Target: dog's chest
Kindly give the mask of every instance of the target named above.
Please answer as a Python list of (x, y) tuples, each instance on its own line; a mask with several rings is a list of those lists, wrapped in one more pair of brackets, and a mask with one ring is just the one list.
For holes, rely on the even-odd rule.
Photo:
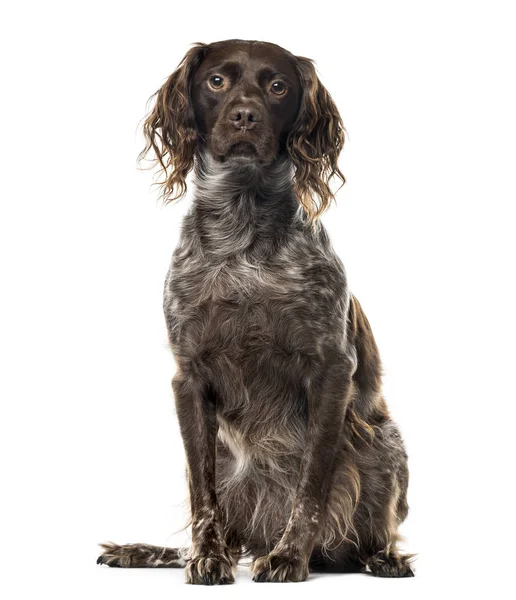
[[(253, 264), (242, 258), (213, 264), (207, 263), (187, 264), (175, 269), (174, 278), (171, 284), (171, 293), (175, 316), (184, 334), (196, 336), (200, 335), (206, 344), (209, 340), (226, 340), (221, 349), (228, 346), (227, 335), (231, 340), (233, 346), (244, 337), (249, 341), (255, 331), (267, 331), (272, 316), (270, 312), (271, 306), (275, 302), (285, 304), (284, 311), (293, 312), (288, 302), (292, 289), (292, 282), (287, 283), (285, 275), (281, 270), (272, 271), (261, 265)], [(202, 331), (194, 325), (202, 322)]]
[(195, 311), (196, 307), (200, 307), (211, 312), (221, 309), (225, 312), (230, 311), (237, 313), (245, 311), (252, 305), (264, 305), (276, 301), (287, 300), (294, 303), (301, 300), (310, 287), (305, 272), (306, 264), (301, 265), (294, 262), (281, 259), (271, 261), (254, 259), (245, 254), (219, 259), (198, 255), (179, 257), (174, 261), (165, 292), (174, 302), (179, 310)]
[(165, 288), (165, 311), (172, 343), (181, 345), (181, 352), (201, 349), (228, 356), (245, 352), (269, 352), (271, 345), (289, 352), (313, 353), (324, 339), (338, 332), (341, 326), (346, 295), (344, 275), (339, 265), (321, 254), (312, 254), (300, 243), (290, 245), (263, 261), (244, 253), (220, 259), (193, 252), (176, 252)]
[(278, 287), (281, 273), (272, 273), (259, 264), (249, 262), (243, 257), (237, 257), (220, 263), (205, 265), (202, 276), (196, 283), (196, 290), (199, 300), (214, 303), (222, 303), (231, 302), (244, 303), (249, 300), (255, 301), (268, 299)]

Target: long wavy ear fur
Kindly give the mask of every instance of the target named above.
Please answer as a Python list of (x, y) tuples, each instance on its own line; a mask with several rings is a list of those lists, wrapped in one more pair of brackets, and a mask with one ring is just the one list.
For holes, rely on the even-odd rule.
[(337, 177), (344, 185), (345, 179), (338, 166), (338, 158), (344, 143), (345, 131), (343, 123), (336, 106), (328, 92), (318, 79), (312, 60), (302, 57), (296, 57), (298, 72), (303, 90), (303, 95), (298, 117), (287, 139), (287, 148), (295, 169), (294, 183), (298, 199), (305, 211), (310, 222), (314, 222), (326, 209), (335, 197), (329, 185), (332, 178)]
[(198, 135), (190, 94), (190, 87), (193, 74), (203, 58), (207, 45), (198, 43), (190, 49), (176, 69), (161, 88), (150, 98), (154, 105), (143, 126), (143, 130), (146, 144), (139, 156), (139, 162), (151, 155), (152, 166), (159, 164), (163, 179), (159, 183), (163, 200), (167, 202), (180, 198), (186, 193), (186, 177), (193, 167)]

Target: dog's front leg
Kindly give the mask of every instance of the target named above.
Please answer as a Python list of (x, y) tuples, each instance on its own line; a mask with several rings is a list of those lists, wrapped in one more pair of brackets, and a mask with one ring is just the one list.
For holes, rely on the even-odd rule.
[(308, 406), (306, 443), (299, 480), (289, 520), (281, 538), (269, 555), (255, 559), (252, 566), (255, 582), (293, 582), (305, 580), (308, 575), (308, 564), (324, 514), (325, 506), (332, 480), (335, 459), (349, 395), (353, 365), (349, 359), (341, 357), (339, 361), (325, 367), (316, 377), (312, 377), (306, 386)]
[(221, 522), (221, 517), (215, 490), (215, 450), (217, 429), (215, 405), (208, 393), (208, 386), (193, 375), (180, 374), (174, 378), (172, 382), (180, 427), (188, 465), (188, 475), (192, 520), (192, 545), (186, 571), (186, 583), (210, 585), (232, 583), (234, 562), (224, 540)]

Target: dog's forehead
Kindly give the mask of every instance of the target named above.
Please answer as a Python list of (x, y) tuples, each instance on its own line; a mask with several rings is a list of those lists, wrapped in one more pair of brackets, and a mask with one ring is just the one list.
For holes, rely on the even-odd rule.
[(268, 69), (286, 74), (292, 77), (296, 77), (295, 58), (290, 52), (272, 43), (248, 41), (219, 42), (209, 45), (205, 56), (198, 70), (203, 72), (223, 66), (229, 63), (238, 63), (244, 70), (253, 70)]

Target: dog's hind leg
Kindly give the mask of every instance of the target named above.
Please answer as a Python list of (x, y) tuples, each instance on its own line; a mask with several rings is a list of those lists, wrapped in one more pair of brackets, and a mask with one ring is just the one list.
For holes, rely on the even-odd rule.
[(386, 549), (379, 551), (367, 559), (366, 564), (368, 570), (372, 575), (380, 577), (396, 578), (413, 577), (414, 573), (411, 566), (412, 555), (401, 554), (394, 543)]
[(406, 496), (408, 480), (408, 471), (404, 460), (398, 467), (398, 472), (392, 477), (388, 500), (382, 508), (370, 506), (370, 516), (374, 516), (371, 522), (370, 536), (360, 550), (365, 553), (362, 557), (365, 570), (375, 576), (392, 578), (413, 577), (414, 573), (411, 567), (411, 562), (415, 555), (404, 554), (399, 551), (397, 544), (399, 539), (398, 528), (400, 524), (406, 517), (408, 510)]
[(104, 551), (97, 559), (97, 564), (104, 564), (111, 567), (132, 568), (181, 568), (186, 566), (187, 562), (188, 549), (180, 548), (172, 548), (162, 547), (145, 544), (135, 544), (119, 545), (112, 543), (100, 544)]

